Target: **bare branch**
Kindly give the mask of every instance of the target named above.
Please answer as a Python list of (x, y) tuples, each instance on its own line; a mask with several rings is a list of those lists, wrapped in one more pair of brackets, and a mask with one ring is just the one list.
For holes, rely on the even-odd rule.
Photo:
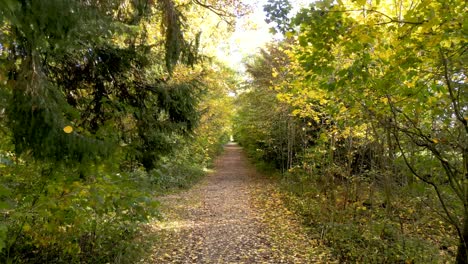
[(455, 96), (454, 91), (450, 77), (449, 78), (448, 60), (445, 56), (442, 50), (440, 50), (442, 61), (444, 68), (444, 77), (449, 93), (451, 102), (454, 109), (454, 113), (457, 119), (461, 122), (464, 127), (467, 134), (468, 134), (468, 122), (464, 117), (462, 114), (459, 102), (459, 100), (458, 96)]
[(221, 17), (236, 17), (236, 15), (232, 14), (220, 9), (208, 4), (200, 2), (199, 0), (192, 0), (195, 4), (199, 5), (207, 9)]
[[(405, 163), (412, 173), (415, 176), (422, 181), (432, 186), (436, 193), (439, 201), (440, 202), (445, 213), (450, 223), (454, 226), (458, 233), (459, 237), (462, 237), (462, 233), (459, 224), (453, 217), (446, 204), (445, 203), (444, 199), (442, 196), (438, 186), (432, 181), (418, 174), (415, 168), (409, 162), (401, 144), (400, 139), (398, 135), (398, 131), (394, 131), (397, 129), (395, 127), (395, 129), (392, 133)], [(394, 118), (396, 118), (396, 113), (393, 112)]]
[(413, 21), (401, 20), (394, 18), (380, 11), (373, 9), (368, 9), (362, 8), (364, 9), (346, 10), (311, 10), (314, 12), (336, 13), (359, 12), (366, 12), (375, 13), (380, 15), (388, 19), (388, 20), (389, 21), (376, 24), (377, 25), (383, 25), (392, 23), (405, 24), (416, 25), (420, 25), (425, 23), (429, 21), (427, 20), (417, 21)]
[(202, 7), (207, 9), (217, 15), (230, 26), (234, 26), (234, 22), (231, 19), (237, 18), (239, 16), (243, 16), (247, 14), (247, 13), (236, 14), (232, 13), (229, 12), (213, 5), (208, 4), (200, 1), (201, 0), (192, 0), (192, 2)]

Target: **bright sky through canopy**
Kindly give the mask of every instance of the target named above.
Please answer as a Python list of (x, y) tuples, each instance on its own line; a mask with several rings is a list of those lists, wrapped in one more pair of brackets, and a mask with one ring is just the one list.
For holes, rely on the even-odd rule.
[[(269, 0), (257, 0), (253, 3), (254, 9), (253, 13), (240, 19), (237, 24), (236, 29), (231, 38), (220, 46), (218, 56), (234, 69), (239, 70), (243, 70), (242, 60), (244, 57), (252, 55), (258, 52), (258, 49), (264, 47), (264, 45), (274, 39), (274, 37), (269, 31), (270, 26), (265, 22), (266, 13), (263, 11), (263, 7)], [(293, 7), (292, 14), (295, 14), (301, 8), (313, 2), (313, 0), (290, 0)]]

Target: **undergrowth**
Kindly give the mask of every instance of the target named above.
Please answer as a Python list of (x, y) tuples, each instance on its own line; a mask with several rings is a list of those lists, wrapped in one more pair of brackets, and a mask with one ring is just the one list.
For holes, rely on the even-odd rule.
[[(160, 218), (159, 203), (157, 197), (167, 193), (188, 188), (202, 179), (212, 160), (204, 157), (204, 163), (193, 163), (193, 156), (179, 154), (162, 161), (158, 168), (148, 172), (141, 168), (137, 168), (130, 172), (109, 172), (118, 170), (104, 164), (88, 167), (84, 178), (82, 171), (70, 169), (65, 166), (53, 166), (42, 164), (21, 162), (2, 167), (2, 183), (0, 191), (0, 198), (5, 199), (6, 203), (0, 205), (7, 208), (2, 215), (2, 223), (0, 231), (5, 230), (5, 244), (0, 246), (0, 263), (137, 263), (159, 239), (145, 231), (147, 222)], [(220, 154), (220, 148), (212, 154)]]
[(450, 263), (454, 261), (456, 250), (456, 234), (452, 227), (443, 222), (437, 212), (439, 209), (431, 190), (419, 183), (415, 183), (406, 187), (392, 188), (391, 192), (387, 192), (380, 186), (371, 183), (364, 177), (356, 177), (345, 181), (341, 180), (327, 180), (325, 176), (306, 177), (303, 172), (292, 170), (280, 178), (281, 186), (285, 194), (284, 199), (287, 206), (302, 218), (304, 224), (310, 228), (311, 238), (318, 239), (324, 245), (330, 248), (333, 255), (342, 263)]
[[(397, 182), (387, 182), (380, 184), (376, 181), (371, 179), (372, 173), (351, 177), (347, 179), (339, 179), (326, 175), (309, 175), (299, 167), (282, 174), (267, 162), (252, 159), (258, 170), (276, 180), (282, 191), (281, 197), (287, 207), (302, 219), (302, 223), (309, 229), (309, 239), (318, 241), (323, 246), (328, 247), (332, 255), (341, 263), (453, 263), (455, 259), (457, 238), (454, 228), (446, 223), (442, 218), (440, 205), (432, 190), (422, 183), (414, 182), (406, 186), (399, 186)], [(455, 202), (452, 206), (456, 207)]]

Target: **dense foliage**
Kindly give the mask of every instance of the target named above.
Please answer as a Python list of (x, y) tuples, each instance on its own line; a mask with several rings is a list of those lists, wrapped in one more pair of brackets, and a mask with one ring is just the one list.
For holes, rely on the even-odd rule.
[[(283, 40), (272, 45), (247, 64), (251, 79), (240, 94), (236, 127), (236, 137), (255, 158), (281, 169), (286, 188), (291, 192), (289, 204), (303, 215), (304, 219), (321, 241), (332, 248), (337, 258), (344, 262), (383, 263), (430, 263), (455, 260), (459, 263), (467, 263), (468, 219), (468, 93), (466, 82), (467, 41), (466, 1), (400, 1), (318, 1), (300, 12), (286, 25), (276, 22), (282, 29), (289, 28)], [(276, 5), (280, 9), (284, 1), (269, 1), (281, 3)], [(269, 9), (276, 7), (270, 3)]]
[[(135, 1), (27, 0), (1, 0), (0, 8), (0, 263), (127, 263), (136, 261), (144, 247), (138, 242), (139, 224), (158, 215), (156, 195), (171, 189), (187, 187), (201, 176), (228, 137), (230, 114), (228, 91), (233, 83), (233, 73), (198, 51), (213, 45), (212, 40), (204, 39), (203, 31), (216, 29), (228, 35), (234, 16), (246, 8), (240, 2), (231, 7), (221, 0), (214, 5), (209, 1), (139, 0)], [(197, 23), (204, 18), (205, 25), (189, 25), (188, 19)]]
[(229, 137), (231, 119), (234, 123), (235, 137), (254, 159), (281, 172), (280, 178), (287, 193), (280, 196), (303, 220), (315, 238), (330, 249), (338, 261), (366, 263), (468, 263), (468, 133), (467, 44), (466, 1), (456, 0), (409, 1), (330, 0), (316, 1), (291, 18), (292, 5), (286, 0), (269, 0), (264, 9), (273, 32), (284, 36), (245, 62), (249, 78), (237, 91), (236, 115), (232, 117), (233, 99), (227, 95), (236, 84), (235, 74), (216, 60), (217, 44), (230, 34), (236, 18), (249, 9), (238, 0), (46, 0), (1, 0), (0, 10), (0, 263), (135, 263), (145, 250), (141, 225), (159, 214), (156, 195), (193, 184), (202, 176)]

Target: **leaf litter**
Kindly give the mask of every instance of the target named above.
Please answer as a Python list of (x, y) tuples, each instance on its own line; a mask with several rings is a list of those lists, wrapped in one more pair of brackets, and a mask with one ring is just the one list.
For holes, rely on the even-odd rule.
[(153, 247), (149, 256), (144, 258), (140, 263), (332, 263), (328, 251), (308, 236), (307, 231), (290, 211), (284, 205), (277, 187), (271, 180), (258, 173), (248, 161), (241, 148), (235, 144), (228, 144), (225, 148), (225, 153), (215, 162), (215, 172), (211, 173), (200, 183), (188, 191), (161, 197), (163, 220), (156, 220), (149, 225), (148, 231), (158, 238)]

